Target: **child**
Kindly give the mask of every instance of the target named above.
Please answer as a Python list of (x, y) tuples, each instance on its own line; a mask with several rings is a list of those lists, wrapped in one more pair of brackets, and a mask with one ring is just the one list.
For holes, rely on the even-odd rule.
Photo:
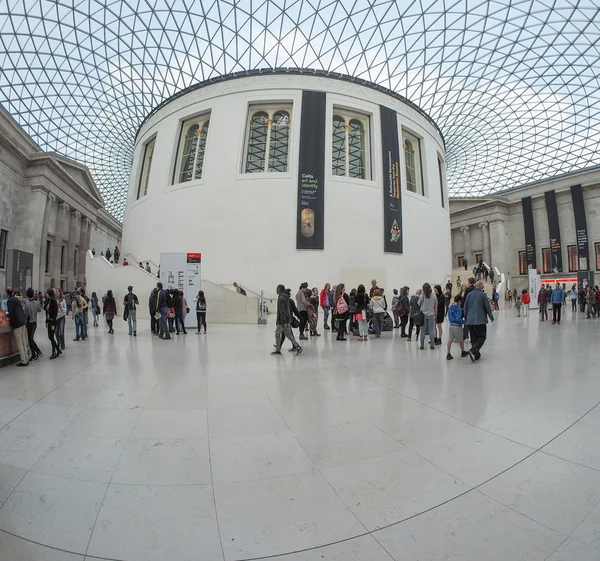
[(449, 360), (453, 359), (451, 352), (451, 347), (453, 342), (457, 342), (459, 344), (461, 351), (461, 357), (465, 357), (469, 354), (464, 350), (463, 327), (465, 321), (463, 318), (463, 311), (461, 305), (461, 296), (457, 294), (454, 298), (454, 303), (448, 308), (448, 316), (450, 324), (447, 346), (447, 354), (446, 359)]
[(517, 296), (516, 300), (515, 307), (517, 310), (517, 317), (520, 317), (521, 303), (521, 297), (519, 296)]
[(530, 301), (530, 296), (525, 288), (524, 290), (523, 288), (522, 295), (522, 301), (524, 312), (524, 317), (528, 317), (528, 312)]

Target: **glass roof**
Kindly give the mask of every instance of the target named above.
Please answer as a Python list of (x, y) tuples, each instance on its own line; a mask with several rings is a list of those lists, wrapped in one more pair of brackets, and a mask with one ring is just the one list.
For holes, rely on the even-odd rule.
[(448, 184), (451, 195), (481, 195), (600, 163), (600, 5), (598, 0), (418, 0), (71, 0), (6, 0), (0, 3), (0, 101), (43, 149), (60, 152), (89, 166), (111, 213), (120, 220), (125, 206), (134, 139), (138, 126), (155, 106), (180, 90), (204, 80), (249, 69), (290, 67), (309, 68), (351, 75), (384, 86), (416, 103), (437, 122), (446, 139)]

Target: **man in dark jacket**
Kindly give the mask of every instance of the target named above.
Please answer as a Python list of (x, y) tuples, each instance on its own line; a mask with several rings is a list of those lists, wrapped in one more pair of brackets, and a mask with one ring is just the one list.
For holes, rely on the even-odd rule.
[(151, 321), (151, 330), (152, 334), (158, 334), (158, 322), (156, 318), (158, 292), (159, 290), (155, 287), (150, 294), (148, 303), (149, 305), (149, 310)]
[(167, 291), (163, 289), (162, 282), (157, 282), (157, 298), (156, 311), (158, 315), (159, 337), (166, 340), (171, 338), (167, 321), (167, 315), (169, 308)]
[(480, 350), (484, 343), (487, 337), (487, 329), (488, 317), (493, 323), (494, 319), (487, 294), (483, 291), (484, 285), (483, 281), (477, 281), (474, 291), (470, 292), (465, 300), (464, 312), (470, 335), (471, 341), (471, 348), (468, 352), (472, 363), (480, 359), (481, 355)]
[(297, 355), (301, 354), (303, 349), (296, 341), (291, 329), (292, 315), (290, 305), (290, 299), (286, 293), (284, 285), (277, 285), (277, 292), (278, 296), (277, 305), (276, 327), (275, 338), (275, 350), (270, 354), (277, 355), (281, 354), (281, 345), (282, 341), (281, 334), (288, 338), (293, 345), (292, 349), (296, 352)]
[(7, 310), (11, 325), (19, 352), (21, 360), (17, 365), (21, 367), (28, 366), (28, 359), (26, 321), (24, 311), (20, 301), (15, 297), (11, 288), (7, 288)]
[[(470, 277), (467, 281), (468, 287), (465, 289), (465, 293), (461, 301), (461, 306), (463, 310), (463, 316), (466, 320), (466, 313), (464, 313), (466, 299), (469, 294), (475, 290), (475, 286), (476, 280), (474, 277)], [(464, 341), (467, 341), (469, 337), (469, 330), (466, 322), (463, 327), (463, 335)]]
[(400, 319), (401, 335), (402, 338), (407, 338), (408, 336), (406, 333), (406, 327), (408, 320), (410, 312), (410, 304), (408, 296), (409, 291), (409, 287), (405, 286), (401, 289), (398, 301), (398, 315)]
[(539, 307), (540, 321), (544, 321), (548, 319), (547, 305), (548, 303), (548, 294), (544, 284), (541, 284), (541, 287), (537, 297)]

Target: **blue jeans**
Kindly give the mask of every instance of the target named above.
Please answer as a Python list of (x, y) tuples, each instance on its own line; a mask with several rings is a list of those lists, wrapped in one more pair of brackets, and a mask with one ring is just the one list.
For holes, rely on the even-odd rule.
[(159, 312), (161, 316), (159, 320), (159, 335), (162, 337), (170, 337), (169, 328), (167, 321), (167, 317), (168, 309), (167, 307), (163, 308), (160, 308)]
[(363, 337), (367, 337), (368, 335), (369, 324), (367, 320), (365, 319), (358, 319), (358, 328), (359, 336)]
[(329, 306), (322, 306), (323, 311), (324, 315), (324, 326), (329, 324), (328, 323), (329, 311)]
[(82, 315), (83, 319), (83, 324), (82, 337), (87, 338), (88, 334), (88, 321), (89, 317), (88, 312), (84, 312)]
[(128, 321), (128, 329), (129, 335), (130, 335), (137, 332), (136, 310), (130, 310), (129, 309), (127, 323)]
[(76, 339), (80, 339), (83, 335), (84, 331), (84, 325), (83, 314), (75, 314), (74, 318), (76, 331)]
[(434, 334), (435, 316), (433, 315), (429, 316), (424, 314), (424, 324), (421, 329), (420, 336), (420, 346), (424, 346), (426, 332), (430, 333), (429, 334), (430, 342), (430, 346), (434, 346), (435, 332)]
[(94, 326), (96, 326), (98, 323), (98, 316), (96, 308), (95, 307), (92, 309), (93, 321)]

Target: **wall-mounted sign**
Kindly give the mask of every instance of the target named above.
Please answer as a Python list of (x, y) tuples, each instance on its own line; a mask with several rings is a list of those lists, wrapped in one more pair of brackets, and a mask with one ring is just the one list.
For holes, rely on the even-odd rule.
[(383, 190), (384, 212), (384, 252), (391, 253), (403, 253), (402, 207), (400, 181), (400, 154), (397, 115), (396, 111), (380, 105), (383, 165)]

